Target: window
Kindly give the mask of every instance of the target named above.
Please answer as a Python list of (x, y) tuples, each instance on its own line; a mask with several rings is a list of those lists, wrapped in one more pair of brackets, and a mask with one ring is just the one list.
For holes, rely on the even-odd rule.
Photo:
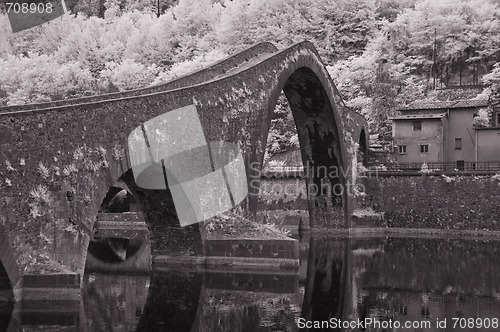
[(462, 143), (461, 138), (455, 138), (455, 148), (456, 150), (460, 150), (462, 147)]
[(427, 307), (421, 307), (421, 316), (427, 316), (427, 318), (430, 314), (429, 308)]
[(428, 153), (429, 151), (429, 145), (420, 145), (420, 152), (423, 153)]
[(496, 112), (497, 118), (497, 120), (496, 125), (500, 127), (500, 112), (498, 112), (497, 114)]
[(399, 313), (403, 315), (407, 315), (407, 306), (401, 305), (399, 308)]
[(406, 154), (406, 145), (399, 145), (398, 148), (398, 153), (401, 154)]
[(420, 121), (413, 121), (413, 129), (414, 131), (418, 131), (421, 130), (422, 126), (422, 122)]

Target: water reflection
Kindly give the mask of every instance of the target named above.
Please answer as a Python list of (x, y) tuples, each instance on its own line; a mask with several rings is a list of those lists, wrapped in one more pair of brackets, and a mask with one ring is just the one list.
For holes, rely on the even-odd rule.
[(150, 275), (120, 275), (96, 273), (85, 274), (83, 282), (84, 286), (82, 292), (83, 304), (85, 316), (84, 324), (87, 331), (134, 331), (137, 326), (148, 297), (150, 279)]
[[(394, 331), (455, 331), (452, 318), (500, 318), (500, 241), (417, 238), (302, 238), (300, 248), (301, 266), (298, 274), (280, 273), (257, 273), (216, 270), (205, 271), (155, 270), (149, 275), (127, 275), (91, 273), (85, 275), (78, 331), (298, 331), (297, 322), (299, 318), (321, 322), (336, 318), (346, 321), (370, 318), (379, 322), (398, 321), (404, 326), (404, 322), (431, 321), (430, 328), (391, 329)], [(0, 322), (4, 322), (11, 309), (0, 304)], [(460, 331), (500, 331), (490, 325), (490, 329), (461, 327)], [(366, 326), (355, 331), (381, 331), (385, 329)], [(435, 322), (447, 319), (447, 326), (439, 329)], [(29, 322), (21, 317), (22, 327), (26, 328)], [(51, 330), (59, 331), (55, 324)], [(30, 326), (33, 330), (41, 326)]]

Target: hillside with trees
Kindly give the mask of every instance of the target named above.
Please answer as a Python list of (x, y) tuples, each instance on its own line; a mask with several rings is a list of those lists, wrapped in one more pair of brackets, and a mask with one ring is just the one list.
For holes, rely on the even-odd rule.
[[(25, 104), (133, 89), (167, 81), (196, 70), (258, 42), (270, 41), (281, 49), (303, 40), (310, 40), (318, 50), (347, 105), (359, 110), (369, 119), (373, 132), (383, 132), (387, 119), (398, 108), (416, 99), (431, 98), (433, 89), (452, 86), (486, 84), (485, 96), (499, 92), (500, 68), (497, 64), (500, 59), (500, 0), (464, 0), (460, 1), (406, 0), (195, 0), (160, 1), (161, 16), (157, 17), (157, 2), (150, 1), (118, 0), (96, 1), (82, 0), (74, 6), (74, 13), (26, 31), (12, 34), (6, 13), (0, 14), (0, 105)], [(274, 135), (284, 142), (284, 148), (275, 148), (276, 153), (294, 146), (295, 138), (286, 131), (292, 120), (281, 108), (286, 108), (286, 103), (281, 103), (276, 114)]]

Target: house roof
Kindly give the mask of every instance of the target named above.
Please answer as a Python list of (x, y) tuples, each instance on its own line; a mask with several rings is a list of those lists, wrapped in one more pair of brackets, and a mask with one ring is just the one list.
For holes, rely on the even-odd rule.
[(401, 115), (390, 118), (392, 120), (407, 120), (426, 119), (438, 119), (442, 118), (446, 116), (446, 113), (434, 113), (432, 114), (409, 114)]
[(443, 101), (415, 101), (411, 103), (405, 107), (401, 109), (401, 111), (422, 110), (450, 109), (457, 108), (485, 107), (488, 106), (488, 99), (471, 99), (469, 100)]

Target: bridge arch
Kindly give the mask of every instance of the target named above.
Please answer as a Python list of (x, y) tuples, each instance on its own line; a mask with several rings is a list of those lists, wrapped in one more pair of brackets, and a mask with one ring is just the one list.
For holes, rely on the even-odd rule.
[[(196, 224), (180, 228), (174, 204), (169, 190), (152, 190), (144, 189), (136, 185), (132, 171), (127, 165), (112, 163), (109, 167), (117, 172), (110, 172), (109, 183), (114, 183), (106, 190), (106, 185), (102, 188), (100, 198), (94, 202), (97, 220), (102, 217), (106, 219), (108, 215), (117, 221), (144, 221), (147, 226), (147, 231), (139, 224), (132, 230), (127, 230), (123, 236), (113, 235), (110, 243), (103, 240), (99, 222), (93, 225), (99, 237), (98, 241), (90, 241), (83, 251), (86, 256), (85, 261), (94, 269), (104, 269), (120, 271), (124, 271), (128, 268), (132, 271), (151, 271), (151, 255), (162, 255), (182, 252), (188, 255), (202, 255), (202, 239), (199, 225)], [(111, 257), (116, 251), (112, 244), (118, 245), (125, 257)], [(123, 196), (125, 202), (119, 202), (113, 207), (113, 203), (119, 195)], [(118, 213), (105, 213), (114, 211)]]
[(360, 131), (359, 140), (358, 146), (359, 145), (358, 149), (361, 154), (361, 159), (360, 161), (358, 157), (358, 162), (362, 162), (363, 166), (367, 166), (368, 141), (365, 130), (364, 128)]
[(268, 107), (268, 119), (264, 133), (263, 142), (267, 141), (272, 115), (280, 94), (283, 90), (290, 105), (299, 140), (303, 164), (307, 171), (306, 183), (308, 190), (308, 201), (310, 216), (310, 226), (314, 227), (320, 224), (324, 227), (330, 223), (334, 213), (335, 206), (341, 204), (344, 218), (344, 226), (347, 225), (349, 206), (349, 201), (345, 176), (347, 168), (347, 154), (342, 129), (342, 121), (341, 113), (343, 105), (338, 97), (332, 81), (325, 71), (323, 65), (311, 54), (298, 61), (293, 62), (280, 73), (277, 84), (271, 92)]

